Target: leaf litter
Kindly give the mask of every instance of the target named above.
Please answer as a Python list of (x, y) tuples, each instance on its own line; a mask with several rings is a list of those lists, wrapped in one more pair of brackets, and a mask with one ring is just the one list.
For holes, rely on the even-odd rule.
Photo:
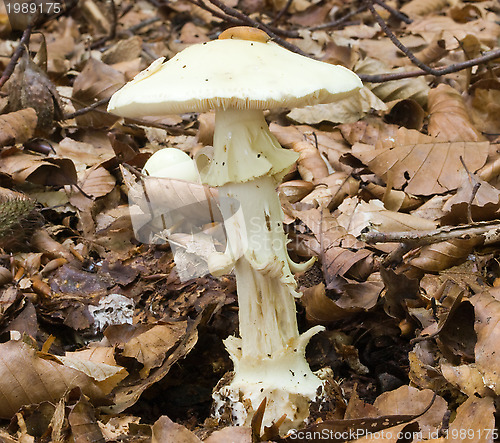
[[(376, 1), (375, 9), (408, 50), (435, 69), (480, 60), (446, 75), (413, 75), (417, 69), (392, 42), (362, 2), (182, 1), (171, 3), (86, 0), (66, 3), (62, 15), (41, 20), (32, 34), (13, 32), (4, 4), (0, 5), (0, 216), (0, 439), (7, 442), (48, 441), (184, 441), (188, 442), (315, 441), (314, 432), (329, 433), (325, 441), (492, 442), (497, 438), (499, 384), (497, 338), (500, 321), (498, 223), (489, 237), (472, 229), (499, 218), (498, 56), (483, 62), (479, 59), (497, 47), (500, 30), (497, 2)], [(134, 233), (128, 202), (133, 200), (133, 174), (157, 148), (176, 146), (192, 155), (213, 141), (213, 118), (208, 114), (122, 120), (105, 112), (111, 94), (161, 55), (169, 57), (193, 43), (208, 41), (232, 23), (252, 23), (254, 17), (274, 28), (278, 43), (285, 39), (321, 60), (345, 65), (367, 79), (362, 95), (336, 104), (272, 112), (267, 118), (280, 144), (301, 154), (297, 166), (279, 186), (291, 254), (299, 261), (316, 256), (319, 263), (297, 277), (303, 296), (298, 302), (301, 329), (320, 323), (328, 329), (312, 339), (307, 356), (313, 368), (333, 367), (334, 408), (314, 412), (302, 435), (279, 435), (279, 427), (219, 427), (210, 416), (212, 388), (233, 367), (220, 341), (237, 330), (237, 300), (234, 278), (202, 276), (185, 282), (174, 263), (174, 253), (168, 243), (142, 244)], [(167, 186), (184, 199), (198, 199), (199, 190), (170, 182)], [(457, 237), (428, 239), (429, 233), (444, 228), (463, 228)], [(366, 233), (379, 233), (379, 242), (364, 241)]]

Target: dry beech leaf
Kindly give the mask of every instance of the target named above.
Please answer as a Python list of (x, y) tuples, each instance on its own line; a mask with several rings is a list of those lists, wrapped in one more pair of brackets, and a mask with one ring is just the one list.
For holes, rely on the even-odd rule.
[(472, 103), (472, 107), (470, 110), (470, 115), (476, 128), (481, 131), (487, 133), (500, 133), (500, 120), (498, 116), (500, 112), (500, 84), (496, 81), (495, 83), (479, 84), (473, 89)]
[(0, 159), (0, 168), (5, 172), (12, 176), (13, 180), (20, 183), (27, 181), (37, 184), (49, 186), (62, 186), (68, 184), (76, 184), (77, 180), (76, 170), (73, 162), (67, 158), (49, 158), (23, 152), (18, 152)]
[[(319, 435), (331, 436), (324, 440), (331, 443), (342, 443), (346, 441), (346, 436), (366, 436), (355, 440), (349, 439), (349, 441), (364, 442), (376, 442), (397, 443), (404, 440), (398, 438), (398, 432), (403, 432), (403, 435), (410, 435), (422, 431), (423, 435), (427, 435), (431, 432), (436, 432), (446, 411), (446, 402), (438, 395), (431, 406), (433, 394), (430, 390), (422, 391), (407, 386), (403, 386), (397, 390), (384, 393), (375, 400), (374, 406), (378, 412), (378, 416), (346, 419), (332, 419), (310, 425), (303, 429), (301, 435), (297, 433), (284, 439), (284, 443), (300, 442), (298, 443), (318, 442), (322, 439), (311, 439), (310, 436)], [(369, 409), (370, 415), (374, 414), (373, 409)], [(424, 414), (421, 413), (430, 406)], [(417, 423), (408, 423), (416, 420)]]
[(357, 237), (367, 228), (379, 232), (402, 232), (416, 230), (431, 230), (436, 228), (437, 224), (432, 221), (408, 214), (392, 211), (385, 209), (383, 202), (379, 200), (372, 200), (366, 202), (355, 197), (346, 199), (338, 208), (340, 214), (337, 218), (338, 223), (345, 228), (347, 232)]
[(429, 92), (428, 101), (428, 110), (429, 114), (428, 133), (440, 140), (449, 142), (460, 141), (470, 142), (485, 141), (484, 137), (474, 126), (470, 119), (463, 99), (459, 92), (450, 86), (444, 84), (440, 84)]
[(371, 183), (366, 183), (364, 189), (372, 195), (375, 199), (382, 200), (385, 208), (391, 211), (408, 211), (416, 208), (423, 204), (423, 199), (413, 196), (402, 191), (392, 189)]
[(388, 108), (380, 99), (367, 88), (363, 87), (358, 94), (353, 94), (339, 101), (327, 104), (321, 104), (294, 109), (287, 114), (288, 117), (298, 123), (313, 124), (317, 124), (326, 121), (334, 123), (352, 123), (360, 119), (369, 112), (373, 110), (384, 111)]
[(197, 332), (199, 318), (194, 321), (184, 321), (167, 323), (162, 325), (130, 325), (110, 326), (105, 331), (105, 335), (109, 342), (130, 357), (136, 358), (138, 362), (144, 362), (144, 368), (126, 379), (113, 391), (115, 405), (106, 408), (108, 412), (119, 413), (134, 404), (148, 387), (162, 379), (168, 372), (171, 366), (186, 355), (194, 346), (197, 341)]
[(485, 164), (488, 154), (489, 142), (456, 142), (450, 143), (440, 142), (434, 143), (428, 142), (414, 144), (402, 145), (396, 144), (391, 148), (373, 149), (360, 144), (354, 145), (352, 155), (362, 161), (373, 172), (387, 183), (389, 174), (391, 174), (393, 187), (415, 195), (429, 195), (445, 192), (456, 189), (460, 186), (462, 178), (460, 172), (464, 169), (460, 159), (461, 157), (470, 172), (475, 172)]
[(68, 417), (68, 422), (71, 428), (72, 440), (76, 443), (106, 443), (99, 425), (97, 422), (94, 408), (80, 389), (77, 388), (69, 393), (68, 397), (67, 406), (69, 410)]
[(161, 416), (154, 424), (152, 428), (152, 434), (151, 443), (164, 443), (168, 442), (189, 443), (201, 443), (201, 440), (193, 433), (183, 426), (172, 421), (166, 416)]
[(496, 46), (498, 37), (500, 36), (500, 26), (495, 21), (488, 18), (483, 18), (462, 23), (455, 22), (451, 17), (443, 16), (433, 16), (415, 20), (406, 27), (406, 31), (415, 34), (421, 35), (430, 43), (438, 36), (446, 41), (446, 47), (455, 47), (457, 42), (463, 40), (468, 34), (472, 34), (478, 37), (481, 42), (491, 48)]
[(426, 16), (433, 12), (439, 11), (448, 5), (448, 0), (411, 0), (411, 1), (402, 6), (400, 10), (402, 12), (412, 19), (415, 16)]
[(378, 119), (374, 120), (367, 119), (350, 124), (339, 125), (342, 134), (350, 144), (361, 143), (374, 146), (378, 143), (382, 143), (382, 147), (387, 143), (393, 143), (399, 128), (395, 125), (386, 124)]
[(425, 112), (419, 103), (412, 99), (406, 99), (397, 102), (391, 109), (389, 113), (385, 117), (385, 121), (388, 123), (393, 124), (411, 129), (420, 130), (422, 127), (424, 122)]
[(133, 336), (123, 344), (122, 356), (134, 358), (145, 366), (140, 372), (143, 378), (147, 377), (152, 369), (159, 366), (163, 363), (166, 354), (180, 339), (185, 334), (187, 326), (187, 321), (168, 324), (148, 325), (134, 328)]
[(92, 378), (105, 394), (109, 394), (116, 386), (116, 385), (128, 375), (127, 371), (123, 367), (115, 365), (111, 365), (104, 363), (82, 359), (78, 352), (71, 353), (67, 353), (66, 356), (54, 356), (55, 360), (60, 362), (66, 366), (77, 370), (87, 375)]
[(18, 143), (23, 143), (32, 138), (37, 125), (37, 114), (33, 108), (28, 108), (2, 115), (0, 115), (0, 148), (7, 145), (12, 145)]
[[(90, 57), (83, 69), (74, 82), (73, 89), (72, 100), (76, 110), (90, 105), (96, 101), (109, 97), (121, 87), (125, 82), (125, 78), (122, 73), (100, 61)], [(106, 104), (98, 108), (101, 112), (95, 111), (87, 113), (81, 116), (77, 117), (77, 123), (81, 126), (87, 126), (100, 127), (112, 124), (119, 118), (101, 111), (106, 111)]]
[(498, 345), (500, 338), (500, 312), (499, 289), (494, 289), (491, 294), (485, 293), (475, 294), (470, 300), (474, 307), (476, 319), (474, 326), (477, 334), (477, 342), (475, 348), (475, 361), (477, 369), (483, 374), (483, 380), (486, 386), (493, 390), (498, 395), (500, 392), (500, 375), (499, 371), (500, 363), (500, 356), (498, 350)]
[(446, 442), (455, 443), (462, 443), (466, 442), (477, 443), (493, 443), (494, 439), (495, 423), (495, 406), (492, 397), (480, 398), (471, 395), (463, 404), (458, 407), (455, 419), (453, 420), (448, 429)]
[[(373, 404), (377, 409), (380, 414), (417, 414), (425, 409), (431, 403), (434, 393), (430, 390), (419, 390), (410, 386), (403, 386), (393, 391), (386, 392), (377, 397)], [(416, 419), (419, 425), (424, 438), (429, 437), (429, 434), (435, 434), (440, 427), (444, 416), (447, 411), (447, 402), (441, 397), (437, 395), (432, 405), (426, 413)]]
[(427, 272), (438, 272), (446, 269), (465, 261), (474, 248), (482, 243), (484, 239), (480, 237), (465, 239), (453, 239), (420, 248), (419, 256), (410, 260), (408, 264)]
[[(471, 177), (464, 173), (462, 183), (456, 194), (446, 201), (442, 209), (447, 213), (441, 219), (442, 224), (454, 224), (467, 223), (467, 211), (470, 204), (471, 216), (474, 221), (480, 221), (493, 219), (497, 217), (497, 212), (500, 208), (500, 191), (496, 188), (474, 175), (474, 184)], [(474, 198), (471, 203), (471, 197), (473, 194), (475, 185), (479, 183), (479, 187), (474, 194)]]
[(292, 149), (299, 154), (298, 164), (297, 165), (298, 170), (303, 180), (316, 184), (320, 180), (328, 176), (330, 172), (325, 160), (321, 155), (318, 149), (312, 144), (306, 141), (292, 143)]
[(68, 390), (79, 386), (85, 394), (97, 403), (104, 401), (104, 393), (91, 378), (82, 372), (45, 358), (37, 354), (36, 350), (24, 342), (11, 340), (0, 345), (0, 418), (10, 419), (22, 405), (28, 405), (45, 401), (57, 402)]
[(203, 441), (206, 443), (252, 443), (252, 430), (250, 427), (238, 426), (230, 426), (216, 431), (211, 434), (208, 438)]
[(126, 39), (120, 40), (105, 51), (102, 55), (101, 61), (106, 64), (110, 65), (122, 62), (129, 61), (133, 60), (139, 57), (142, 51), (142, 46), (143, 40), (138, 36), (133, 36)]
[[(396, 100), (409, 99), (413, 99), (421, 105), (425, 106), (427, 102), (427, 96), (430, 89), (427, 82), (423, 77), (416, 78), (402, 79), (388, 82), (378, 83), (365, 83), (366, 86), (378, 97), (384, 102), (388, 102)], [(383, 62), (369, 57), (368, 56), (356, 65), (355, 72), (359, 74), (378, 74), (387, 73), (404, 72), (407, 68), (392, 69)]]
[(84, 175), (80, 181), (80, 187), (86, 194), (96, 198), (104, 196), (110, 193), (114, 189), (116, 182), (115, 178), (104, 167), (97, 165), (85, 171)]

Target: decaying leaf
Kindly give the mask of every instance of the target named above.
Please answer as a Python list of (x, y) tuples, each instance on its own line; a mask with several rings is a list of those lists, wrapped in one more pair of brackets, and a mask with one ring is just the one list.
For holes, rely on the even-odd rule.
[(22, 405), (27, 405), (47, 401), (57, 402), (66, 392), (74, 387), (79, 387), (96, 404), (102, 403), (105, 399), (105, 394), (90, 377), (78, 370), (68, 367), (49, 359), (42, 355), (38, 355), (35, 349), (25, 342), (12, 340), (0, 345), (0, 417), (10, 419)]

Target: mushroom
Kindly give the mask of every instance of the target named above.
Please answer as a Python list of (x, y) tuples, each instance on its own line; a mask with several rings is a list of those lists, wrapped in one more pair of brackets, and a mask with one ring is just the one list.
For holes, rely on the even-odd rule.
[(308, 417), (310, 401), (321, 401), (325, 394), (323, 381), (312, 372), (305, 358), (305, 349), (309, 339), (324, 328), (318, 325), (299, 335), (294, 300), (300, 296), (293, 273), (308, 268), (314, 260), (301, 264), (294, 263), (287, 254), (287, 239), (282, 226), (283, 214), (276, 189), (279, 182), (297, 160), (298, 154), (282, 148), (267, 126), (263, 111), (270, 108), (297, 107), (335, 101), (359, 89), (362, 85), (360, 79), (348, 69), (307, 58), (286, 50), (270, 40), (266, 33), (254, 30), (231, 28), (214, 41), (190, 46), (168, 61), (158, 60), (112, 96), (108, 111), (126, 117), (183, 112), (201, 112), (214, 109), (216, 113), (213, 153), (199, 155), (197, 162), (202, 183), (217, 187), (228, 241), (226, 251), (215, 253), (210, 257), (209, 268), (215, 276), (234, 270), (237, 284), (239, 311), (239, 337), (229, 336), (224, 342), (234, 364), (234, 374), (230, 382), (220, 382), (214, 393), (216, 416), (229, 415), (235, 425), (249, 424), (253, 415), (263, 400), (268, 399), (262, 424), (269, 425), (286, 415), (281, 431), (301, 426)]

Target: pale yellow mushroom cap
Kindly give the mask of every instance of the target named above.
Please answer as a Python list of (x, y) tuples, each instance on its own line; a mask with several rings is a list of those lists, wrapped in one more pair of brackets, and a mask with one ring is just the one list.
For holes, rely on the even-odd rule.
[(159, 59), (113, 95), (109, 103), (108, 111), (126, 117), (207, 111), (211, 109), (267, 109), (279, 107), (298, 107), (334, 101), (362, 87), (359, 77), (346, 68), (314, 60), (289, 51), (271, 41), (266, 42), (235, 39), (224, 39), (190, 46), (169, 60)]

